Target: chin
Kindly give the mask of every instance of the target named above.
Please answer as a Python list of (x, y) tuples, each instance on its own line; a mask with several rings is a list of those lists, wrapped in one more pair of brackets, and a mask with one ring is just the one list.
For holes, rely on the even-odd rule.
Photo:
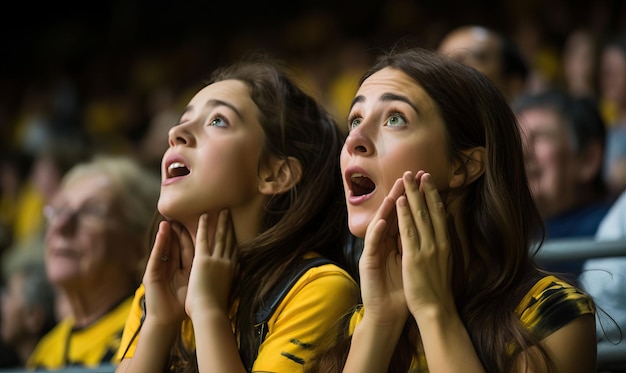
[(370, 221), (371, 221), (372, 217), (371, 215), (364, 216), (362, 213), (357, 215), (350, 215), (348, 219), (348, 223), (350, 232), (355, 236), (360, 238), (364, 238)]
[(160, 214), (168, 219), (171, 219), (173, 215), (174, 217), (176, 214), (176, 204), (172, 203), (173, 202), (166, 200), (168, 199), (159, 199), (157, 206), (157, 209)]

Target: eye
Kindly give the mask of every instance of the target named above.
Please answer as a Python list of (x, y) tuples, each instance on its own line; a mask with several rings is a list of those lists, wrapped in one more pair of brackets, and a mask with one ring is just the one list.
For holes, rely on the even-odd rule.
[(104, 206), (96, 205), (92, 205), (88, 204), (88, 205), (83, 206), (79, 211), (80, 214), (85, 216), (98, 217), (103, 217), (107, 215), (108, 209)]
[(351, 117), (348, 121), (348, 128), (349, 130), (353, 129), (357, 127), (361, 124), (362, 120), (362, 118), (355, 117)]
[(406, 125), (406, 121), (403, 116), (397, 113), (390, 115), (387, 120), (385, 125), (389, 127), (397, 127)]
[(227, 127), (228, 125), (227, 121), (223, 118), (219, 116), (217, 116), (209, 122), (210, 127), (211, 126), (220, 127)]

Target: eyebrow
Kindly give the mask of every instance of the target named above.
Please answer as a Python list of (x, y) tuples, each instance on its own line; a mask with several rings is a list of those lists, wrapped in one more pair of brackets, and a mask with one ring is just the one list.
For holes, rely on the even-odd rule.
[[(415, 112), (419, 113), (418, 107), (411, 101), (408, 97), (391, 93), (385, 93), (380, 97), (379, 101), (385, 102), (394, 101), (400, 101), (405, 103), (412, 107)], [(359, 95), (354, 98), (350, 106), (350, 111), (354, 105), (358, 103), (365, 102), (365, 96)]]
[[(237, 108), (235, 106), (228, 102), (222, 100), (216, 99), (211, 99), (206, 102), (205, 107), (212, 107), (225, 106), (231, 109), (239, 118), (243, 120), (243, 118), (241, 114)], [(184, 114), (191, 111), (192, 107), (193, 106), (187, 106), (184, 111), (183, 114)]]
[(205, 106), (210, 106), (214, 107), (219, 106), (225, 106), (229, 108), (241, 119), (243, 119), (241, 114), (237, 108), (235, 106), (228, 102), (217, 99), (212, 99), (208, 101), (207, 102)]

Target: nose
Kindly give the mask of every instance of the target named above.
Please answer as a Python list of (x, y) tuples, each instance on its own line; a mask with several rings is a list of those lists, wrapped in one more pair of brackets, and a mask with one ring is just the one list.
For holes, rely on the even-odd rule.
[(375, 147), (369, 136), (365, 132), (365, 128), (361, 126), (351, 130), (345, 142), (345, 147), (347, 151), (350, 155), (370, 156), (375, 154)]
[(170, 147), (177, 145), (190, 145), (194, 142), (194, 138), (190, 128), (188, 124), (178, 124), (170, 129), (168, 133), (168, 142)]

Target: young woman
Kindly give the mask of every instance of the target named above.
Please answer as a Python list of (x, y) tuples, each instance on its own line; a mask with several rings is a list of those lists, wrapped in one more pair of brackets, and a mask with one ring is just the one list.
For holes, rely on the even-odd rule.
[(309, 370), (326, 373), (338, 371), (351, 372), (593, 372), (595, 368), (596, 346), (593, 303), (590, 298), (571, 285), (537, 268), (532, 259), (532, 244), (542, 232), (542, 222), (529, 190), (524, 169), (521, 138), (515, 118), (505, 98), (482, 73), (431, 51), (416, 49), (383, 56), (363, 78), (353, 101), (348, 122), (350, 131), (342, 151), (341, 162), (351, 232), (365, 240), (359, 267), (363, 306), (351, 316), (346, 334), (337, 346), (319, 354)]
[[(163, 157), (161, 193), (157, 208), (165, 220), (160, 223), (141, 287), (137, 291), (133, 310), (127, 324), (118, 355), (121, 359), (117, 372), (199, 371), (204, 372), (241, 372), (250, 371), (301, 372), (313, 352), (324, 344), (323, 334), (352, 308), (358, 297), (358, 288), (352, 277), (342, 267), (342, 254), (348, 232), (346, 222), (347, 216), (339, 167), (339, 157), (344, 138), (334, 122), (318, 103), (299, 88), (280, 65), (265, 60), (243, 62), (215, 71), (207, 85), (191, 99), (178, 124), (169, 131), (169, 148)], [(321, 256), (331, 259), (337, 264), (326, 264), (307, 270), (281, 301), (267, 324), (267, 330), (261, 330), (254, 320), (255, 313), (267, 305), (269, 293), (305, 258)], [(257, 335), (265, 331), (266, 335), (259, 348)]]

